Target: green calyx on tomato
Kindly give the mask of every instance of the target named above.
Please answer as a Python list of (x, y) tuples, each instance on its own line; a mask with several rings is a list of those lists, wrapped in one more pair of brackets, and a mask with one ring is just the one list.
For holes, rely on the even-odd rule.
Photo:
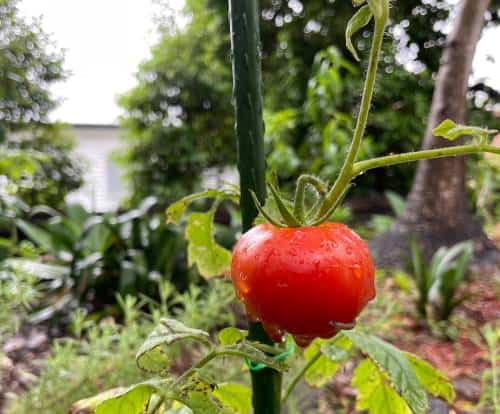
[[(320, 179), (311, 175), (305, 174), (299, 177), (296, 188), (294, 200), (290, 201), (286, 200), (280, 193), (276, 178), (268, 184), (269, 189), (274, 201), (279, 218), (262, 206), (254, 193), (251, 193), (257, 208), (261, 215), (270, 223), (277, 227), (292, 227), (315, 226), (325, 222), (332, 214), (340, 202), (347, 189), (347, 187), (337, 199), (333, 200), (329, 197), (330, 193), (327, 184)], [(308, 188), (312, 188), (315, 199), (312, 203), (306, 203), (306, 193)]]
[(330, 338), (340, 330), (352, 327), (358, 315), (370, 300), (375, 297), (374, 275), (375, 270), (372, 258), (367, 245), (357, 234), (343, 224), (327, 222), (317, 226), (282, 228), (269, 224), (257, 225), (241, 237), (234, 249), (231, 268), (231, 275), (238, 297), (244, 302), (249, 319), (253, 321), (260, 321), (268, 334), (274, 341), (279, 342), (286, 331), (292, 335), (299, 346), (307, 346), (315, 337)]

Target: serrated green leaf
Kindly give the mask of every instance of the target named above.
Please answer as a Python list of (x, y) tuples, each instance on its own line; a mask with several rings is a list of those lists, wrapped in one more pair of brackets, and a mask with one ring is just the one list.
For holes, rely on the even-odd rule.
[(117, 387), (98, 394), (94, 396), (84, 399), (78, 401), (74, 403), (71, 407), (69, 411), (71, 413), (88, 413), (86, 414), (94, 413), (97, 406), (107, 400), (115, 397), (121, 395), (129, 389), (126, 387)]
[(185, 400), (185, 404), (192, 410), (193, 414), (230, 414), (231, 412), (216, 401), (208, 394), (203, 392), (197, 391), (190, 392)]
[(149, 381), (148, 383), (136, 384), (121, 392), (103, 401), (96, 406), (95, 414), (142, 414), (146, 413), (149, 401), (152, 395), (160, 390), (156, 385)]
[(225, 405), (231, 408), (236, 414), (249, 414), (251, 411), (252, 402), (251, 401), (252, 392), (249, 387), (241, 384), (233, 383), (224, 383), (218, 385), (214, 391), (214, 396)]
[[(304, 350), (304, 357), (306, 361), (310, 361), (312, 358), (318, 358), (305, 373), (304, 378), (309, 385), (316, 387), (321, 387), (328, 383), (335, 374), (339, 368), (340, 364), (332, 360), (323, 353), (321, 349), (325, 344), (324, 340), (317, 339)], [(321, 355), (317, 357), (317, 353), (321, 351)]]
[(189, 195), (173, 203), (167, 208), (166, 213), (167, 223), (179, 224), (189, 205), (195, 201), (202, 199), (214, 198), (218, 200), (223, 200), (230, 199), (238, 203), (239, 194), (235, 187), (225, 190), (221, 190), (211, 189), (201, 192)]
[(410, 363), (418, 379), (426, 391), (435, 396), (445, 399), (448, 403), (452, 403), (455, 399), (455, 391), (452, 383), (444, 374), (432, 366), (432, 365), (413, 354), (409, 353), (404, 353)]
[(210, 278), (216, 276), (229, 273), (231, 258), (231, 252), (216, 243), (213, 234), (213, 225), (214, 211), (206, 213), (193, 213), (189, 216), (185, 234), (188, 244), (188, 266), (196, 265), (201, 275), (206, 278)]
[(453, 121), (449, 119), (447, 119), (441, 123), (433, 129), (433, 135), (442, 137), (449, 140), (454, 140), (462, 136), (471, 136), (477, 138), (483, 138), (498, 131), (494, 130), (490, 130), (472, 126), (468, 126), (457, 124)]
[(168, 368), (170, 361), (168, 356), (163, 347), (168, 346), (178, 341), (189, 339), (195, 340), (207, 343), (209, 337), (208, 333), (201, 330), (189, 328), (180, 322), (172, 319), (162, 319), (159, 324), (148, 337), (141, 347), (136, 355), (136, 360), (139, 367), (145, 371), (158, 373), (163, 372)]
[(401, 350), (375, 336), (363, 333), (354, 330), (352, 331), (344, 331), (343, 334), (350, 338), (355, 346), (370, 358), (377, 366), (381, 370), (385, 373), (392, 382), (394, 387), (405, 401), (413, 412), (417, 414), (423, 414), (426, 410), (428, 406), (427, 396), (410, 363)]
[(390, 381), (385, 376), (370, 359), (365, 359), (356, 367), (352, 381), (352, 385), (359, 391), (356, 398), (356, 410), (368, 410), (370, 414), (413, 414), (405, 401), (396, 391), (392, 386)]
[(352, 36), (368, 24), (373, 16), (370, 6), (366, 5), (358, 10), (348, 22), (345, 34), (346, 44), (347, 49), (350, 51), (354, 58), (358, 61), (360, 60), (357, 52), (352, 42)]
[(189, 377), (186, 381), (184, 381), (182, 385), (179, 389), (182, 395), (186, 395), (194, 391), (203, 393), (208, 394), (212, 393), (216, 385), (210, 381), (205, 379), (201, 377), (199, 372)]
[(345, 360), (349, 357), (349, 351), (352, 346), (352, 341), (346, 336), (342, 335), (337, 337), (332, 341), (328, 341), (321, 346), (321, 352), (327, 357), (331, 360), (335, 362), (341, 362)]
[(218, 339), (219, 337), (219, 342), (223, 345), (231, 345), (237, 343), (241, 341), (247, 337), (248, 333), (247, 331), (238, 329), (234, 327), (228, 327), (219, 332)]
[[(230, 414), (232, 413), (228, 408), (223, 406), (213, 395), (216, 385), (204, 379), (197, 373), (188, 378), (181, 386), (174, 390), (170, 390), (170, 393), (167, 397), (183, 404), (186, 408), (186, 410), (178, 409), (166, 411), (168, 412), (179, 413), (188, 412), (194, 414)], [(176, 403), (174, 407), (178, 404)]]
[(217, 190), (208, 190), (206, 191), (189, 195), (173, 203), (168, 207), (166, 211), (167, 223), (170, 223), (178, 225), (186, 211), (187, 207), (193, 202), (200, 199), (207, 198), (216, 197), (218, 193)]

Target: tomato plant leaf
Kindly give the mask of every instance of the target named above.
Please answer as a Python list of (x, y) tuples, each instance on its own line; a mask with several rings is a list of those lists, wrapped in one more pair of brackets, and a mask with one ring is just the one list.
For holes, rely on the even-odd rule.
[(345, 34), (346, 42), (346, 46), (356, 60), (360, 61), (357, 51), (352, 42), (352, 36), (369, 23), (373, 15), (371, 10), (369, 6), (365, 5), (358, 10), (348, 22), (347, 27)]
[(411, 353), (405, 353), (406, 357), (412, 366), (415, 373), (420, 382), (427, 392), (428, 392), (436, 397), (440, 397), (446, 400), (448, 403), (452, 403), (455, 399), (455, 391), (452, 383), (445, 375), (430, 364), (424, 360)]
[(196, 264), (199, 271), (203, 277), (208, 278), (228, 273), (231, 261), (231, 252), (216, 243), (213, 234), (213, 225), (214, 211), (204, 213), (192, 213), (189, 217), (185, 232), (186, 239), (188, 240), (188, 266)]
[(331, 360), (335, 362), (341, 362), (345, 360), (349, 357), (349, 351), (352, 346), (352, 341), (347, 336), (341, 335), (336, 337), (335, 337), (333, 341), (328, 341), (321, 346), (321, 352)]
[(97, 406), (103, 402), (109, 399), (113, 398), (122, 394), (129, 389), (126, 387), (117, 387), (103, 392), (88, 398), (80, 400), (74, 403), (71, 407), (69, 411), (71, 413), (94, 413)]
[(231, 408), (236, 414), (250, 414), (251, 410), (251, 392), (250, 388), (244, 385), (235, 383), (224, 383), (218, 385), (214, 391), (214, 396), (225, 405)]
[(410, 363), (401, 350), (375, 336), (363, 333), (354, 330), (352, 331), (344, 331), (343, 334), (350, 338), (355, 346), (370, 358), (377, 366), (381, 370), (385, 373), (392, 382), (394, 387), (408, 405), (412, 411), (417, 414), (424, 413), (428, 406), (427, 396)]
[(490, 130), (472, 126), (468, 126), (457, 124), (453, 121), (448, 118), (441, 123), (433, 129), (433, 135), (442, 137), (449, 140), (454, 140), (462, 136), (470, 136), (481, 139), (499, 131), (494, 130)]
[(204, 343), (208, 342), (209, 335), (204, 331), (187, 327), (180, 322), (172, 319), (162, 319), (143, 344), (136, 355), (136, 360), (139, 367), (145, 371), (157, 373), (164, 372), (168, 367), (170, 363), (170, 359), (163, 347), (168, 346), (178, 341), (189, 339), (200, 341)]
[(356, 410), (368, 410), (370, 414), (412, 414), (411, 409), (405, 401), (396, 391), (391, 384), (391, 382), (384, 373), (380, 371), (371, 359), (365, 359), (356, 367), (352, 381), (352, 385), (358, 390), (356, 401)]
[(179, 224), (189, 205), (195, 201), (202, 199), (215, 198), (219, 200), (230, 199), (237, 201), (238, 196), (237, 191), (229, 190), (222, 190), (210, 189), (205, 191), (189, 195), (173, 203), (168, 207), (166, 211), (167, 223), (170, 223), (178, 225)]
[(248, 333), (247, 331), (238, 329), (234, 327), (229, 327), (220, 331), (218, 335), (219, 341), (222, 345), (230, 345), (235, 344), (241, 341), (247, 337)]
[(155, 382), (145, 382), (147, 383), (136, 384), (118, 393), (113, 393), (111, 389), (105, 397), (106, 399), (97, 404), (95, 408), (95, 414), (142, 414), (146, 413), (149, 401), (152, 395), (162, 391)]
[(192, 414), (192, 410), (188, 407), (178, 402), (174, 402), (171, 408), (164, 412), (163, 414)]
[(185, 405), (187, 406), (192, 410), (193, 414), (231, 414), (231, 411), (223, 407), (208, 394), (203, 392), (197, 391), (189, 392), (187, 397), (185, 400)]
[(184, 384), (166, 397), (168, 398), (176, 400), (190, 409), (189, 413), (194, 414), (230, 414), (234, 412), (220, 402), (214, 394), (217, 385), (203, 378), (197, 373), (188, 378)]
[(314, 357), (321, 351), (321, 355), (311, 366), (305, 373), (304, 378), (309, 385), (316, 387), (321, 387), (328, 383), (330, 379), (334, 376), (338, 369), (340, 364), (331, 359), (327, 356), (325, 354), (321, 348), (326, 344), (324, 340), (317, 339), (306, 348), (304, 352), (304, 357), (306, 361), (310, 361)]

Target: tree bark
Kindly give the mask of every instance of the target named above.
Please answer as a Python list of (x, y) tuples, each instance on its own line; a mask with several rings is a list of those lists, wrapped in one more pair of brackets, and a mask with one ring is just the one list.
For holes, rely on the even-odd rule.
[[(428, 257), (442, 245), (451, 245), (464, 240), (471, 239), (475, 242), (476, 257), (482, 259), (486, 257), (498, 259), (498, 251), (484, 233), (480, 224), (470, 211), (465, 180), (466, 171), (465, 158), (462, 156), (435, 160), (420, 161), (412, 188), (408, 197), (406, 210), (389, 231), (373, 241), (373, 246), (377, 260), (382, 265), (400, 264), (408, 250), (409, 238), (413, 236), (419, 240)], [(458, 8), (452, 31), (448, 36), (437, 77), (426, 131), (422, 148), (427, 149), (457, 144), (433, 136), (432, 129), (448, 117), (458, 123), (466, 123), (466, 96), (473, 58), (484, 24), (484, 17), (491, 0), (462, 0)]]

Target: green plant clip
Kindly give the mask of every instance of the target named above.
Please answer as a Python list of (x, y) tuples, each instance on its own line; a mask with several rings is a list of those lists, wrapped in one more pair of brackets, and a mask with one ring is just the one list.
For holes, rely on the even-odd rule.
[[(296, 347), (295, 343), (292, 341), (288, 341), (287, 345), (287, 349), (283, 352), (279, 354), (274, 356), (273, 359), (277, 361), (284, 361), (295, 353)], [(260, 371), (268, 367), (265, 363), (256, 363), (252, 361), (245, 357), (244, 359), (245, 363), (250, 371)]]

